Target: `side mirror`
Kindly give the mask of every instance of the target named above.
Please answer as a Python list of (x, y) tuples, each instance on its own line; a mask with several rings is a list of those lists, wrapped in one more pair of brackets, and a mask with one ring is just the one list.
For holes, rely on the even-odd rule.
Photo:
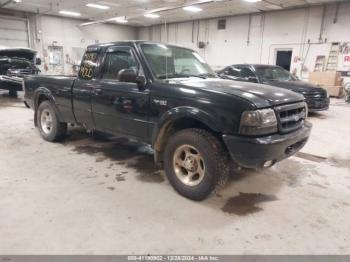
[(37, 65), (41, 65), (42, 62), (40, 58), (36, 58), (35, 64)]
[(136, 83), (138, 86), (140, 90), (144, 90), (144, 87), (146, 83), (146, 80), (144, 76), (140, 75), (138, 75), (138, 72), (133, 69), (123, 69), (121, 70), (120, 70), (117, 77), (120, 82), (127, 82)]
[(136, 80), (137, 76), (138, 76), (136, 71), (132, 69), (122, 69), (118, 72), (117, 79), (121, 82), (131, 82), (136, 83)]

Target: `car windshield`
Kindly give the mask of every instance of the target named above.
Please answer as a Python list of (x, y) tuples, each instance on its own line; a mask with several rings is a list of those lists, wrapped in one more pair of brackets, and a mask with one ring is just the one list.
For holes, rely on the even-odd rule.
[(284, 69), (279, 67), (257, 67), (256, 70), (257, 73), (260, 78), (264, 80), (262, 81), (293, 81), (297, 79), (291, 74), (291, 73)]
[(178, 78), (185, 77), (200, 77), (198, 78), (216, 77), (216, 75), (213, 71), (209, 66), (199, 54), (189, 49), (174, 46), (170, 46), (161, 44), (142, 44), (141, 47), (147, 61), (150, 67), (156, 78), (161, 79)]

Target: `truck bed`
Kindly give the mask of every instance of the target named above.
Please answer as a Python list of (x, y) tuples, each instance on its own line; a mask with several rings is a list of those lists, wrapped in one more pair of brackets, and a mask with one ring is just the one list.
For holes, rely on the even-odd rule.
[(29, 76), (25, 78), (25, 93), (24, 98), (26, 102), (30, 107), (34, 109), (37, 102), (40, 98), (38, 94), (41, 93), (46, 93), (51, 95), (50, 100), (52, 100), (56, 106), (59, 113), (63, 119), (68, 120), (74, 120), (72, 105), (72, 89), (76, 76), (58, 76), (44, 75), (36, 76)]

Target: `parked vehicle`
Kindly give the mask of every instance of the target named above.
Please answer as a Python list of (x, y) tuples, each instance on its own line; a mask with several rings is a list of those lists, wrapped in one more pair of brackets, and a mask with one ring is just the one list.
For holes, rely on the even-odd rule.
[(269, 65), (263, 65), (243, 64), (241, 65), (235, 65), (229, 66), (218, 72), (219, 76), (226, 79), (264, 84), (282, 88), (305, 95), (304, 96), (310, 112), (327, 110), (329, 108), (330, 100), (326, 90), (322, 88), (303, 81), (300, 81), (289, 72), (281, 67)]
[(41, 63), (40, 59), (36, 59), (36, 51), (30, 49), (22, 48), (7, 48), (5, 49), (0, 49), (0, 89), (10, 90), (9, 91), (10, 96), (17, 97), (17, 91), (22, 91), (22, 85), (23, 77), (27, 75), (37, 74), (40, 70), (35, 66)]
[(306, 121), (307, 109), (303, 96), (287, 90), (282, 90), (267, 86), (243, 83), (220, 79), (197, 53), (192, 50), (177, 46), (139, 41), (131, 41), (89, 46), (83, 58), (78, 77), (46, 76), (31, 76), (24, 78), (25, 100), (35, 112), (35, 124), (46, 141), (57, 141), (63, 138), (67, 130), (67, 123), (79, 124), (89, 130), (96, 130), (106, 133), (133, 138), (152, 145), (156, 164), (164, 167), (168, 180), (179, 193), (191, 199), (202, 200), (212, 192), (216, 186), (224, 182), (232, 163), (249, 168), (269, 167), (277, 162), (294, 154), (306, 144), (311, 130), (311, 124)]
[(345, 85), (346, 96), (345, 101), (346, 99), (346, 102), (350, 103), (350, 83), (349, 83)]

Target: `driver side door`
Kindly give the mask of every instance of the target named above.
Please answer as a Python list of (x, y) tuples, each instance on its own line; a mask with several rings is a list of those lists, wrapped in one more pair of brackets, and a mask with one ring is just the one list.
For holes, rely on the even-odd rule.
[(100, 79), (96, 80), (92, 92), (92, 110), (95, 123), (96, 129), (110, 133), (119, 134), (131, 137), (140, 138), (144, 140), (148, 138), (149, 118), (149, 89), (140, 90), (137, 84), (132, 82), (121, 82), (118, 78), (118, 73), (123, 69), (131, 69), (142, 74), (143, 71), (137, 58), (131, 47), (110, 47), (105, 54), (102, 64), (102, 71), (100, 75)]

